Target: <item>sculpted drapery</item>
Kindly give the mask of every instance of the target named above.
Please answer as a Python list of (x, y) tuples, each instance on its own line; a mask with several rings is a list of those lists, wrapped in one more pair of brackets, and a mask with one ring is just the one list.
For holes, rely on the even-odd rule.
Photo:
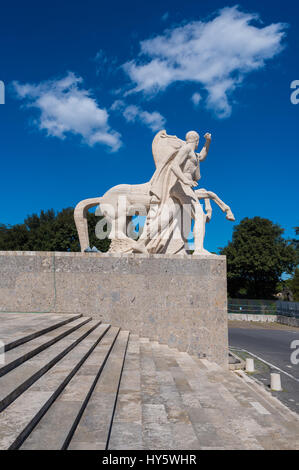
[(166, 253), (176, 254), (184, 250), (187, 241), (187, 237), (191, 227), (191, 219), (189, 222), (189, 231), (183, 216), (183, 209), (173, 193), (173, 189), (178, 181), (178, 178), (172, 169), (172, 164), (177, 156), (179, 151), (185, 142), (175, 136), (169, 136), (164, 129), (158, 133), (153, 141), (152, 148), (154, 160), (157, 168), (150, 182), (150, 208), (142, 235), (140, 239), (140, 243), (144, 244), (148, 252), (153, 253)]

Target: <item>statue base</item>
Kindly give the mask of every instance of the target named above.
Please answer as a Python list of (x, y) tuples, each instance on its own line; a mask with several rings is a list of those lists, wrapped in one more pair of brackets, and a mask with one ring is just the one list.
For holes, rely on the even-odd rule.
[(227, 368), (228, 364), (227, 294), (226, 285), (226, 260), (225, 256), (163, 255), (124, 254), (40, 252), (9, 252), (1, 251), (0, 256), (0, 312), (25, 312), (82, 313), (112, 324), (144, 337), (150, 338), (198, 357), (207, 359)]

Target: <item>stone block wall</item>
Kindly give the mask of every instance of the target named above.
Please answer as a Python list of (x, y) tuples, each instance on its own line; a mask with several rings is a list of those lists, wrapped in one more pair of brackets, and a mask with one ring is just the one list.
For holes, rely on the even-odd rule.
[(0, 312), (34, 312), (81, 313), (149, 338), (190, 353), (208, 359), (226, 367), (228, 360), (226, 261), (224, 256), (158, 255), (120, 255), (88, 253), (34, 252), (0, 252)]

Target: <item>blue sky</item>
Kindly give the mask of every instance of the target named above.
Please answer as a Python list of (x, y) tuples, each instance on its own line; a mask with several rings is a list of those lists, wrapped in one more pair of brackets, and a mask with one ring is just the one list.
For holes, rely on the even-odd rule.
[[(237, 223), (245, 217), (262, 216), (280, 224), (285, 230), (285, 236), (294, 236), (293, 227), (299, 225), (298, 208), (298, 129), (299, 107), (291, 103), (291, 82), (299, 79), (298, 61), (299, 7), (293, 0), (271, 2), (249, 1), (236, 2), (202, 1), (101, 2), (93, 0), (44, 2), (28, 0), (7, 3), (1, 7), (1, 55), (0, 78), (6, 85), (6, 103), (0, 106), (1, 195), (0, 204), (0, 223), (12, 224), (22, 222), (27, 215), (44, 209), (74, 206), (82, 199), (99, 196), (115, 184), (147, 182), (155, 169), (151, 153), (151, 143), (156, 131), (163, 128), (182, 139), (189, 130), (197, 130), (201, 136), (210, 131), (213, 137), (209, 157), (202, 164), (200, 186), (214, 191), (232, 207)], [(215, 251), (231, 239), (233, 225), (215, 205), (213, 219), (207, 228), (206, 249)]]

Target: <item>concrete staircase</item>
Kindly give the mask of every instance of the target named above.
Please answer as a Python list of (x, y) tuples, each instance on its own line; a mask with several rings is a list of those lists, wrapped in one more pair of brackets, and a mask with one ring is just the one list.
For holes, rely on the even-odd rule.
[(5, 356), (5, 364), (0, 366), (0, 449), (135, 449), (191, 449), (299, 449), (299, 419), (268, 393), (248, 379), (222, 369), (206, 360), (193, 357), (187, 354), (92, 319), (75, 315), (58, 315), (0, 314), (0, 334), (9, 346)]

